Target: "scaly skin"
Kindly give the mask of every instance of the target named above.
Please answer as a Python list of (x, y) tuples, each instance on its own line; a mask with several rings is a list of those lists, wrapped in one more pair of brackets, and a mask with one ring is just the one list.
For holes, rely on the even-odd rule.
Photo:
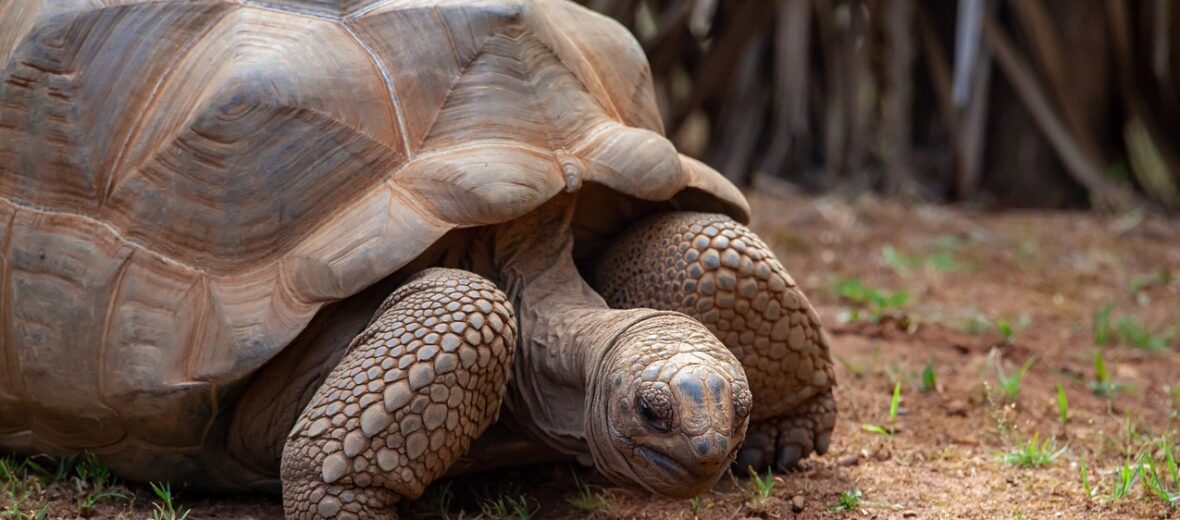
[(420, 272), (389, 297), (309, 403), (291, 433), (283, 451), (281, 473), (286, 518), (296, 519), (359, 518), (396, 518), (395, 503), (403, 497), (413, 499), (452, 465), (496, 418), (506, 386), (516, 344), (516, 321), (505, 295), (488, 280), (463, 270), (434, 268)]
[(827, 450), (837, 411), (832, 391), (835, 380), (826, 337), (814, 309), (767, 246), (751, 230), (723, 215), (699, 213), (668, 213), (637, 223), (600, 258), (595, 268), (595, 287), (613, 308), (644, 307), (681, 312), (700, 320), (732, 351), (744, 367), (755, 402), (747, 438), (736, 464), (743, 475), (748, 465), (759, 469), (773, 464), (780, 470), (789, 470), (813, 452), (821, 455)]

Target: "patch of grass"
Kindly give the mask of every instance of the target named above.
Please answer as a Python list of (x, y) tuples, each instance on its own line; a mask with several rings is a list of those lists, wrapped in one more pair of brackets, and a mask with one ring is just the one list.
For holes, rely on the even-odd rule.
[(937, 378), (933, 362), (927, 362), (922, 369), (920, 383), (920, 389), (923, 391), (932, 391), (937, 390), (938, 386)]
[(1120, 317), (1114, 326), (1120, 340), (1136, 348), (1153, 352), (1163, 351), (1169, 348), (1173, 331), (1169, 330), (1161, 333), (1154, 333), (1141, 323), (1139, 317), (1133, 314), (1129, 314)]
[(49, 508), (46, 504), (38, 509), (32, 509), (26, 510), (21, 508), (19, 503), (11, 502), (9, 506), (0, 512), (0, 518), (15, 520), (48, 520)]
[(1008, 453), (1003, 456), (1003, 462), (1025, 469), (1042, 467), (1051, 463), (1067, 450), (1068, 445), (1058, 448), (1054, 439), (1049, 438), (1039, 443), (1039, 434), (1034, 434), (1027, 444)]
[(1126, 389), (1127, 385), (1123, 383), (1114, 381), (1110, 376), (1102, 349), (1096, 349), (1094, 360), (1095, 375), (1094, 379), (1089, 382), (1089, 387), (1094, 394), (1103, 397), (1111, 398), (1121, 391)]
[[(1142, 483), (1146, 496), (1156, 498), (1164, 505), (1170, 508), (1180, 507), (1180, 470), (1177, 466), (1175, 453), (1176, 447), (1166, 436), (1157, 440), (1151, 441), (1147, 447), (1132, 459), (1128, 458), (1116, 472), (1109, 492), (1102, 498), (1103, 502), (1113, 502), (1121, 500), (1131, 494), (1137, 484)], [(1082, 469), (1083, 487), (1089, 497), (1096, 492), (1091, 488), (1083, 460)], [(1162, 460), (1157, 461), (1152, 451), (1162, 456)]]
[(509, 519), (528, 520), (532, 519), (538, 510), (526, 496), (522, 495), (514, 497), (504, 495), (494, 498), (486, 498), (480, 504), (481, 516), (493, 519)]
[(1006, 373), (1003, 368), (1003, 362), (998, 350), (993, 349), (991, 356), (992, 356), (997, 376), (998, 387), (1009, 402), (1015, 402), (1018, 398), (1022, 388), (1022, 382), (1024, 377), (1035, 362), (1037, 358), (1033, 356), (1026, 360), (1024, 364), (1014, 372), (1010, 374)]
[(838, 297), (856, 306), (849, 314), (849, 321), (860, 321), (862, 317), (861, 312), (867, 311), (869, 320), (873, 322), (879, 322), (881, 318), (908, 305), (910, 298), (909, 292), (901, 291), (891, 292), (868, 287), (858, 278), (841, 278), (837, 277), (832, 280), (831, 287), (833, 293)]
[(1113, 310), (1113, 303), (1107, 303), (1095, 311), (1093, 321), (1093, 341), (1094, 345), (1099, 346), (1109, 345), (1111, 341), (1111, 317)]
[(44, 485), (48, 485), (59, 482), (66, 479), (73, 471), (78, 457), (63, 458), (46, 455), (38, 455), (29, 458), (24, 461), (25, 466), (31, 475), (38, 479)]
[(1147, 470), (1142, 472), (1145, 476), (1144, 482), (1147, 487), (1162, 503), (1171, 508), (1180, 507), (1180, 470), (1177, 466), (1174, 446), (1168, 438), (1164, 437), (1159, 440), (1159, 450), (1164, 458), (1162, 465), (1162, 477), (1159, 465), (1150, 457), (1146, 459)]
[(928, 268), (939, 271), (961, 271), (966, 269), (956, 258), (955, 251), (961, 247), (961, 241), (954, 237), (942, 237), (936, 239), (927, 256), (907, 254), (888, 244), (881, 248), (881, 263), (895, 272), (898, 276), (907, 277), (917, 270)]
[(996, 328), (999, 332), (1004, 343), (1009, 345), (1013, 344), (1016, 334), (1023, 331), (1031, 324), (1031, 320), (1027, 314), (1023, 314), (1014, 322), (1003, 318), (997, 321)]
[(1113, 304), (1107, 303), (1094, 312), (1093, 325), (1093, 340), (1095, 345), (1100, 346), (1110, 345), (1117, 342), (1148, 351), (1157, 352), (1169, 349), (1173, 338), (1177, 331), (1173, 328), (1159, 332), (1153, 331), (1143, 324), (1139, 316), (1132, 314), (1124, 314), (1114, 321), (1113, 314)]
[(1006, 318), (1000, 318), (994, 321), (985, 314), (974, 310), (969, 313), (965, 327), (966, 332), (976, 335), (990, 334), (994, 331), (1000, 335), (1003, 343), (1009, 345), (1013, 344), (1016, 336), (1027, 328), (1031, 323), (1031, 318), (1026, 314), (1022, 314), (1014, 320)]
[(117, 489), (118, 483), (111, 470), (94, 455), (89, 453), (85, 453), (74, 460), (73, 468), (75, 489), (78, 495), (76, 506), (80, 515), (84, 517), (89, 517), (96, 513), (97, 505), (103, 501), (119, 499), (124, 500), (129, 498), (130, 494)]
[(1086, 462), (1084, 458), (1079, 460), (1079, 471), (1084, 493), (1087, 498), (1090, 498), (1094, 496), (1094, 491), (1091, 485)]
[(605, 495), (592, 489), (589, 485), (584, 483), (580, 480), (575, 472), (573, 475), (574, 483), (577, 490), (577, 496), (566, 499), (568, 503), (576, 509), (581, 514), (585, 515), (600, 511), (609, 511), (611, 508), (611, 504)]
[(1066, 424), (1070, 417), (1068, 400), (1063, 384), (1059, 383), (1056, 385), (1057, 395), (1057, 400), (1058, 416), (1060, 424)]
[(1104, 498), (1104, 502), (1112, 502), (1120, 500), (1126, 497), (1132, 490), (1141, 477), (1142, 463), (1140, 462), (1134, 465), (1128, 462), (1124, 462), (1123, 466), (1115, 473), (1115, 480), (1108, 495)]
[(701, 495), (695, 497), (690, 500), (690, 511), (694, 519), (700, 519), (703, 510), (712, 509), (715, 505), (712, 499), (707, 500)]
[(747, 468), (751, 481), (752, 487), (748, 501), (748, 506), (755, 511), (765, 511), (769, 506), (772, 496), (775, 480), (772, 470), (768, 467), (764, 477), (752, 468)]
[(869, 432), (891, 437), (895, 434), (895, 429), (894, 425), (898, 412), (900, 400), (901, 382), (899, 381), (895, 383), (890, 403), (888, 419), (888, 429), (879, 425), (869, 424), (862, 425), (862, 429)]
[(28, 459), (11, 456), (0, 457), (0, 492), (4, 498), (5, 506), (0, 512), (0, 518), (25, 520), (45, 518), (48, 512), (47, 506), (37, 499), (43, 486), (38, 479), (31, 475), (28, 466)]
[(101, 461), (96, 455), (89, 453), (84, 453), (75, 459), (74, 468), (74, 473), (78, 479), (93, 488), (107, 488), (116, 484), (116, 480), (110, 468)]
[(149, 484), (151, 489), (158, 500), (153, 506), (152, 520), (185, 520), (191, 512), (191, 509), (176, 510), (175, 497), (171, 489), (170, 483), (156, 483), (154, 482)]
[(1169, 285), (1173, 282), (1173, 276), (1170, 270), (1164, 269), (1158, 269), (1151, 274), (1135, 276), (1131, 281), (1129, 285), (1129, 292), (1135, 297), (1138, 304), (1142, 306), (1147, 306), (1150, 302), (1150, 297), (1146, 294), (1145, 290), (1155, 287), (1165, 287)]
[(863, 498), (862, 492), (858, 489), (842, 491), (835, 502), (829, 505), (829, 510), (833, 512), (850, 512), (858, 510), (861, 506)]
[(882, 264), (892, 270), (898, 275), (904, 277), (910, 275), (912, 270), (920, 266), (920, 260), (912, 256), (906, 255), (897, 250), (894, 246), (887, 244), (881, 248), (881, 258)]

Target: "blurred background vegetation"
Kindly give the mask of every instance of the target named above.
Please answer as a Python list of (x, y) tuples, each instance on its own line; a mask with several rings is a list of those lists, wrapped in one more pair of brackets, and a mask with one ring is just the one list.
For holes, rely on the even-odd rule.
[(578, 0), (621, 21), (635, 33), (649, 56), (667, 130), (684, 152), (702, 158), (740, 184), (790, 185), (810, 191), (874, 191), (891, 196), (928, 201), (972, 201), (994, 207), (1094, 208), (1115, 211), (1144, 207), (1174, 212), (1180, 208), (1180, 97), (1173, 72), (1180, 64), (1180, 4), (1166, 0)]

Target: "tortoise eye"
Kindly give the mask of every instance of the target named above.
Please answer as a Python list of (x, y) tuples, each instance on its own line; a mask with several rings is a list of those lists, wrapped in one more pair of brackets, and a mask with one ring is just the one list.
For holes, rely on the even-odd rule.
[(673, 413), (671, 390), (666, 384), (657, 382), (644, 382), (638, 392), (638, 399), (641, 415), (646, 423), (657, 431), (667, 433), (671, 428)]

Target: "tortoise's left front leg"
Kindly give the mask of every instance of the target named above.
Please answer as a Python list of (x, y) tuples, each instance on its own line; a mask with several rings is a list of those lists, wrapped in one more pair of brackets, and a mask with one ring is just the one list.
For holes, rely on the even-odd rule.
[(666, 213), (636, 224), (602, 255), (594, 269), (594, 286), (613, 308), (645, 307), (682, 312), (702, 321), (742, 362), (755, 401), (747, 437), (736, 463), (743, 475), (748, 465), (761, 469), (772, 464), (785, 471), (813, 452), (823, 454), (828, 448), (837, 410), (831, 391), (835, 381), (826, 337), (816, 312), (768, 247), (749, 229), (724, 215), (700, 213)]

